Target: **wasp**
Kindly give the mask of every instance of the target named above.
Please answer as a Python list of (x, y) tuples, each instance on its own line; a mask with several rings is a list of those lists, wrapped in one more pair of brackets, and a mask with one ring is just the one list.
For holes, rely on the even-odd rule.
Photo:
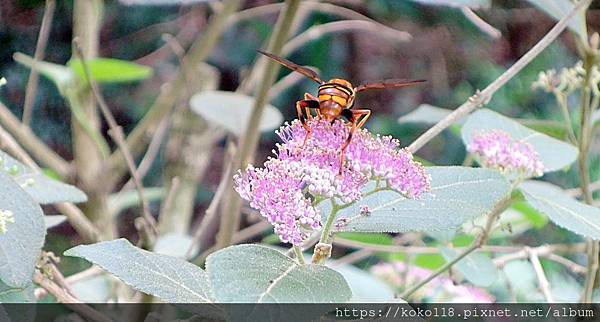
[(296, 109), (298, 114), (298, 118), (301, 122), (307, 133), (304, 142), (305, 145), (310, 136), (311, 130), (307, 123), (307, 120), (312, 120), (312, 110), (316, 111), (317, 117), (333, 124), (337, 119), (344, 118), (349, 122), (350, 126), (349, 135), (341, 147), (340, 160), (340, 174), (342, 171), (345, 152), (349, 145), (356, 130), (362, 128), (371, 114), (371, 110), (367, 109), (355, 108), (354, 104), (357, 92), (375, 89), (398, 88), (415, 85), (426, 81), (424, 80), (390, 79), (361, 84), (355, 87), (347, 80), (338, 78), (331, 79), (326, 82), (322, 80), (316, 72), (308, 68), (300, 66), (288, 60), (264, 51), (258, 50), (259, 53), (275, 61), (293, 71), (297, 72), (318, 83), (319, 85), (317, 98), (309, 93), (304, 93), (304, 99), (296, 102)]

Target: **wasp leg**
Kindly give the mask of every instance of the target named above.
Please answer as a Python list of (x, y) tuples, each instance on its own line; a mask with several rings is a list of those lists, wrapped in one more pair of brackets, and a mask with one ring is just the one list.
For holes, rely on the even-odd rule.
[[(309, 100), (313, 101), (318, 102), (318, 100), (316, 97), (309, 93), (305, 93), (304, 96), (305, 100)], [(321, 112), (319, 107), (315, 107), (314, 109), (315, 109), (317, 116), (318, 119), (322, 118), (321, 117)]]
[(351, 122), (351, 126), (348, 137), (344, 143), (341, 148), (340, 157), (340, 165), (339, 174), (341, 174), (343, 169), (345, 158), (345, 152), (349, 145), (356, 130), (362, 128), (371, 114), (371, 111), (367, 109), (362, 109), (354, 110), (346, 109), (342, 111), (342, 116), (348, 119), (349, 122)]
[(310, 135), (311, 130), (307, 123), (307, 117), (303, 114), (306, 113), (311, 121), (312, 116), (309, 109), (318, 109), (319, 105), (318, 101), (314, 100), (300, 100), (302, 101), (297, 101), (296, 106), (298, 117), (306, 131), (307, 132), (304, 140), (303, 147), (305, 146)]

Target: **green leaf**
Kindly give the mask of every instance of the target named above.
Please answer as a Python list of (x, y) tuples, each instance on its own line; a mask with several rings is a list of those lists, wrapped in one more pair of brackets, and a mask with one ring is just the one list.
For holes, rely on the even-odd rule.
[(39, 73), (50, 80), (55, 83), (60, 92), (64, 95), (65, 90), (73, 85), (74, 81), (74, 75), (70, 68), (62, 65), (41, 61), (35, 62), (33, 58), (27, 55), (18, 52), (13, 55), (14, 60), (23, 65), (31, 69), (34, 64), (34, 62)]
[[(498, 272), (495, 265), (490, 258), (483, 254), (479, 253), (471, 253), (454, 265), (454, 269), (461, 273), (466, 280), (477, 286), (484, 287), (488, 287), (494, 283), (498, 277)], [(448, 261), (455, 259), (460, 254), (452, 249), (442, 247), (440, 250), (443, 257)]]
[(491, 0), (413, 0), (413, 1), (429, 5), (434, 5), (447, 6), (459, 8), (465, 7), (476, 8), (489, 8), (491, 5)]
[[(570, 0), (526, 0), (552, 17), (557, 21), (568, 14), (573, 9), (574, 5)], [(587, 41), (587, 35), (586, 18), (585, 16), (586, 10), (580, 10), (570, 21), (568, 25), (569, 29), (579, 35), (583, 39)]]
[(199, 303), (214, 302), (207, 275), (202, 269), (184, 260), (143, 250), (132, 245), (124, 238), (111, 241), (103, 242), (90, 245), (81, 245), (70, 249), (64, 252), (65, 256), (81, 257), (102, 268), (120, 279), (125, 283), (140, 291), (157, 297), (165, 302), (174, 303)]
[(535, 228), (540, 229), (544, 227), (548, 222), (548, 217), (542, 213), (530, 207), (526, 202), (522, 201), (518, 201), (512, 204), (512, 208), (520, 212)]
[[(97, 83), (117, 83), (137, 81), (145, 79), (152, 75), (152, 68), (146, 66), (123, 60), (108, 58), (96, 58), (86, 61), (91, 76)], [(86, 76), (81, 61), (78, 59), (68, 61), (68, 65), (81, 80), (87, 82)]]
[(494, 130), (498, 130), (506, 132), (515, 140), (521, 140), (530, 144), (533, 146), (545, 168), (545, 172), (549, 172), (559, 170), (568, 166), (576, 160), (579, 151), (574, 146), (530, 129), (507, 117), (487, 109), (483, 109), (471, 114), (462, 129), (462, 134), (463, 142), (467, 145), (472, 141), (474, 136), (482, 132), (488, 132)]
[(219, 302), (258, 303), (298, 303), (302, 302), (321, 303), (340, 303), (348, 301), (352, 295), (351, 290), (341, 274), (325, 266), (309, 264), (305, 265), (300, 265), (295, 261), (276, 250), (267, 247), (256, 245), (239, 245), (226, 248), (210, 255), (206, 262), (206, 267), (215, 297)]
[[(208, 121), (218, 125), (238, 136), (243, 134), (250, 118), (255, 100), (253, 97), (237, 93), (225, 91), (203, 91), (196, 94), (190, 99), (191, 110)], [(283, 121), (283, 117), (277, 108), (271, 105), (266, 105), (259, 126), (260, 132), (270, 131), (280, 126)]]
[(4, 170), (11, 175), (16, 182), (37, 202), (44, 205), (62, 202), (68, 202), (79, 203), (87, 201), (87, 197), (84, 192), (75, 187), (50, 178), (41, 173), (34, 172), (33, 170), (21, 163), (2, 151), (0, 151), (0, 171)]
[(366, 271), (350, 265), (343, 265), (335, 268), (342, 275), (350, 287), (353, 295), (352, 302), (361, 303), (370, 303), (368, 302), (382, 303), (389, 302), (394, 299), (394, 291), (389, 286)]
[(571, 197), (561, 188), (546, 182), (536, 181), (526, 181), (519, 185), (519, 189), (523, 194), (527, 202), (535, 209), (547, 215), (552, 222), (577, 234), (597, 240), (600, 240), (600, 209), (595, 207), (584, 204)]
[[(445, 230), (457, 227), (466, 221), (490, 213), (496, 204), (508, 195), (510, 191), (510, 186), (508, 182), (502, 175), (495, 171), (479, 168), (457, 167), (427, 167), (427, 172), (431, 177), (431, 192), (424, 194), (419, 200), (409, 199), (394, 191), (382, 191), (366, 196), (358, 202), (348, 207), (338, 211), (338, 217), (344, 217), (351, 218), (346, 226), (341, 227), (338, 231), (374, 232), (395, 232), (418, 231)], [(327, 217), (331, 209), (331, 202), (324, 202), (319, 205), (322, 216)], [(367, 205), (371, 213), (367, 216), (359, 214), (361, 205)], [(375, 184), (369, 183), (365, 192), (373, 190)]]
[(419, 254), (415, 257), (414, 264), (415, 265), (419, 267), (431, 270), (436, 270), (443, 266), (446, 262), (446, 260), (441, 255), (437, 254)]
[[(526, 260), (516, 260), (508, 262), (504, 267), (503, 270), (511, 289), (518, 298), (519, 299), (531, 299), (536, 298), (540, 294), (537, 287), (537, 280), (534, 268), (530, 262)], [(543, 301), (543, 298), (536, 301), (539, 302)]]
[(0, 171), (0, 211), (9, 211), (13, 213), (14, 223), (6, 222), (6, 232), (0, 232), (0, 280), (12, 287), (24, 288), (31, 282), (37, 258), (41, 251), (44, 241), (46, 230), (43, 219), (43, 212), (39, 205), (4, 171)]
[(549, 120), (529, 119), (513, 119), (526, 127), (536, 131), (561, 140), (566, 138), (568, 134), (567, 126), (563, 122)]

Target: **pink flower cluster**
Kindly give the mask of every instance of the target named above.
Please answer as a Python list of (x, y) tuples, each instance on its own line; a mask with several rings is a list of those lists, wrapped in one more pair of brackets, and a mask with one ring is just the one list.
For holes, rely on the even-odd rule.
[(526, 142), (513, 140), (509, 134), (503, 131), (495, 130), (489, 132), (482, 132), (474, 136), (472, 142), (467, 146), (467, 150), (475, 155), (477, 159), (483, 166), (487, 167), (496, 168), (504, 172), (514, 173), (526, 177), (534, 177), (543, 175), (544, 167), (532, 145)]
[(370, 179), (380, 179), (387, 182), (390, 188), (399, 192), (410, 198), (417, 198), (430, 188), (429, 178), (421, 164), (413, 160), (411, 153), (399, 148), (399, 141), (389, 137), (374, 136), (365, 129), (356, 131), (346, 151), (344, 165), (340, 175), (340, 151), (349, 133), (349, 126), (338, 120), (332, 124), (315, 119), (308, 122), (311, 132), (305, 146), (306, 131), (299, 121), (283, 125), (277, 133), (283, 141), (274, 152), (277, 157), (268, 159), (263, 168), (248, 167), (245, 171), (237, 173), (234, 178), (236, 191), (274, 225), (275, 231), (282, 241), (298, 245), (314, 230), (321, 227), (319, 211), (312, 206), (314, 199), (336, 198), (343, 203), (351, 203), (361, 198), (363, 188)]
[[(412, 299), (417, 302), (467, 303), (491, 303), (495, 301), (495, 298), (483, 289), (468, 285), (456, 285), (450, 278), (444, 277), (435, 277), (432, 281), (412, 295)], [(376, 264), (371, 268), (371, 272), (377, 277), (386, 282), (395, 289), (402, 290), (408, 286), (419, 282), (430, 276), (433, 272), (428, 270), (412, 266), (407, 266), (402, 262)]]

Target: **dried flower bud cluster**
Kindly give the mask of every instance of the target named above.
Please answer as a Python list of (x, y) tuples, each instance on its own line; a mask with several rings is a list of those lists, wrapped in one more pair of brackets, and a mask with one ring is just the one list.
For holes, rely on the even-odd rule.
[[(585, 70), (581, 61), (579, 61), (573, 68), (562, 68), (559, 73), (553, 69), (545, 71), (539, 73), (538, 78), (532, 85), (533, 89), (539, 88), (547, 92), (556, 92), (565, 94), (569, 94), (577, 89), (582, 87), (585, 74)], [(597, 92), (599, 91), (598, 87), (600, 83), (600, 71), (597, 65), (593, 66), (590, 81), (590, 85), (593, 92)]]
[(486, 167), (499, 169), (503, 172), (515, 174), (523, 178), (535, 177), (543, 175), (544, 167), (532, 145), (526, 142), (512, 139), (508, 133), (498, 130), (494, 130), (490, 132), (482, 132), (474, 136), (472, 142), (467, 146), (467, 150), (471, 153), (473, 153), (480, 164)]
[(311, 132), (305, 146), (306, 131), (299, 121), (286, 124), (277, 132), (283, 142), (277, 145), (276, 157), (268, 159), (263, 168), (249, 167), (234, 177), (236, 191), (274, 225), (275, 231), (282, 241), (298, 245), (314, 230), (320, 228), (320, 213), (312, 206), (315, 199), (336, 198), (343, 203), (350, 203), (360, 199), (362, 195), (362, 189), (370, 179), (379, 179), (386, 182), (390, 188), (399, 192), (410, 198), (417, 198), (430, 188), (430, 179), (421, 164), (413, 160), (410, 152), (399, 148), (399, 141), (390, 137), (374, 136), (365, 129), (356, 131), (345, 153), (345, 161), (340, 175), (340, 150), (349, 134), (349, 126), (338, 120), (332, 124), (315, 119), (308, 122)]
[(12, 211), (8, 210), (0, 210), (0, 234), (4, 234), (8, 231), (7, 228), (8, 223), (14, 223), (15, 221)]

